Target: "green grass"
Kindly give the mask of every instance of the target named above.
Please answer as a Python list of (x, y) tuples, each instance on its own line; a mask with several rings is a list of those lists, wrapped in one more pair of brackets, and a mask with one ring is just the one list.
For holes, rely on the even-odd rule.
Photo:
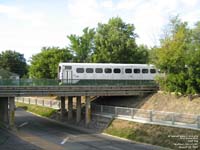
[(16, 106), (24, 109), (28, 111), (32, 112), (41, 116), (48, 117), (49, 117), (57, 111), (55, 109), (39, 106), (34, 105), (30, 104), (27, 104), (16, 102)]
[[(155, 125), (146, 124), (131, 122), (117, 119), (112, 122), (112, 123), (104, 132), (112, 135), (122, 137), (131, 140), (146, 143), (153, 144), (151, 145), (156, 145), (168, 148), (177, 149), (181, 149), (176, 144), (180, 143), (186, 145), (184, 144), (190, 143), (188, 144), (194, 146), (195, 144), (199, 147), (197, 148), (189, 148), (189, 145), (188, 147), (187, 149), (195, 150), (199, 148), (200, 149), (200, 141), (199, 143), (200, 135), (200, 131), (188, 129), (179, 128)], [(193, 141), (193, 143), (187, 139), (181, 139), (180, 136), (187, 138), (191, 137), (195, 138), (195, 136), (198, 137), (197, 142)]]

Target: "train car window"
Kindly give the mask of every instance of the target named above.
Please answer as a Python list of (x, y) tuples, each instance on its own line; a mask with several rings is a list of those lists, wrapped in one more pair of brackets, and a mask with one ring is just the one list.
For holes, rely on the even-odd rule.
[(142, 73), (148, 73), (148, 69), (142, 69)]
[(104, 71), (106, 73), (112, 73), (112, 69), (110, 68), (105, 68)]
[(86, 68), (86, 73), (93, 73), (94, 72), (93, 68)]
[(155, 74), (156, 73), (156, 69), (150, 69), (150, 73)]
[(72, 68), (72, 66), (65, 66), (66, 71), (67, 70), (71, 70)]
[(78, 73), (84, 73), (84, 68), (77, 68), (76, 71)]
[(125, 69), (125, 73), (129, 74), (132, 73), (132, 69), (127, 69), (129, 68)]
[(113, 72), (116, 73), (121, 73), (121, 69), (117, 68), (114, 68)]
[(95, 71), (97, 73), (103, 73), (103, 69), (101, 68), (96, 68)]
[(140, 69), (134, 69), (134, 73), (140, 73)]

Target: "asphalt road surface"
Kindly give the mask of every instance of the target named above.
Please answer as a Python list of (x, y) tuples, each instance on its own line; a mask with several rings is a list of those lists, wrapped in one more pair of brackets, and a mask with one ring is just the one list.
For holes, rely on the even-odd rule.
[[(161, 147), (153, 146), (145, 144), (140, 144), (104, 135), (97, 133), (90, 133), (77, 129), (65, 126), (40, 117), (38, 117), (21, 109), (16, 109), (16, 124), (18, 128), (16, 135), (17, 139), (14, 139), (16, 143), (11, 145), (15, 149), (27, 149), (36, 150), (40, 149), (55, 150), (158, 150), (162, 149)], [(0, 145), (0, 149), (4, 149), (2, 145)], [(6, 149), (12, 149), (8, 145)], [(25, 146), (20, 147), (20, 144)], [(19, 143), (16, 142), (18, 139)]]

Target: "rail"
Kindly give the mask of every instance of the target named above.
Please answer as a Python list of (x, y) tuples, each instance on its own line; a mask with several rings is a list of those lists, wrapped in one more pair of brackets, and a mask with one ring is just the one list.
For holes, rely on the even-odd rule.
[(63, 81), (56, 79), (20, 79), (16, 80), (12, 79), (1, 79), (0, 82), (0, 86), (69, 86), (67, 85), (74, 86), (85, 86), (89, 85), (90, 86), (126, 86), (139, 85), (156, 86), (157, 86), (156, 82), (153, 80), (72, 80), (74, 79), (68, 80), (61, 80)]

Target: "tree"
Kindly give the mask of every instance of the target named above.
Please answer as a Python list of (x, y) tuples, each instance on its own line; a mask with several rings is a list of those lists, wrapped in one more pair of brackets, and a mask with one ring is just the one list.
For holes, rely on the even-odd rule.
[(161, 69), (161, 71), (168, 73), (177, 73), (183, 70), (184, 70), (186, 64), (185, 63), (185, 55), (186, 57), (189, 50), (189, 44), (191, 40), (191, 32), (189, 28), (188, 29), (187, 24), (186, 22), (182, 22), (176, 17), (172, 19), (169, 26), (170, 26), (169, 32), (162, 40), (161, 38), (161, 43), (160, 47), (154, 49), (153, 55), (154, 53), (154, 60), (151, 61), (156, 65), (157, 68)]
[(200, 25), (198, 22), (193, 30), (187, 27), (187, 22), (181, 22), (181, 20), (176, 17), (171, 20), (169, 34), (162, 39), (161, 38), (161, 43), (160, 47), (154, 48), (151, 53), (151, 58), (157, 68), (166, 73), (165, 77), (159, 79), (160, 84), (164, 89), (168, 91), (173, 92), (184, 94), (188, 94), (191, 100), (191, 95), (196, 93), (200, 93), (200, 43), (199, 45), (200, 37), (199, 39), (200, 31)]
[[(146, 63), (146, 52), (144, 48), (142, 50), (142, 47), (138, 48), (135, 39), (137, 36), (134, 32), (135, 28), (133, 24), (127, 24), (123, 22), (121, 18), (117, 17), (116, 18), (112, 18), (107, 22), (109, 23), (105, 24), (99, 23), (97, 28), (94, 43), (95, 41), (95, 48), (93, 56), (92, 55), (93, 62), (112, 63)], [(143, 61), (141, 61), (142, 56), (143, 57), (144, 57)]]
[(66, 62), (72, 59), (72, 55), (70, 54), (69, 50), (64, 48), (62, 49), (61, 49), (57, 47), (43, 47), (40, 53), (37, 54), (32, 56), (30, 61), (31, 63), (29, 70), (29, 73), (30, 77), (35, 78), (46, 78), (53, 79), (57, 78), (58, 72), (58, 64), (61, 62)]
[(15, 51), (9, 50), (5, 50), (7, 51), (3, 51), (0, 55), (0, 68), (2, 68), (6, 70), (17, 74), (21, 77), (25, 76), (26, 75), (28, 70), (27, 69), (26, 58), (25, 60), (24, 55), (19, 53)]
[(79, 36), (72, 34), (69, 36), (68, 37), (69, 41), (70, 39), (70, 47), (69, 47), (72, 52), (74, 55), (74, 61), (77, 62), (90, 62), (91, 60), (91, 54), (93, 53), (94, 45), (93, 41), (94, 41), (95, 30), (94, 29), (90, 29), (87, 27), (83, 29), (83, 35), (81, 36)]

